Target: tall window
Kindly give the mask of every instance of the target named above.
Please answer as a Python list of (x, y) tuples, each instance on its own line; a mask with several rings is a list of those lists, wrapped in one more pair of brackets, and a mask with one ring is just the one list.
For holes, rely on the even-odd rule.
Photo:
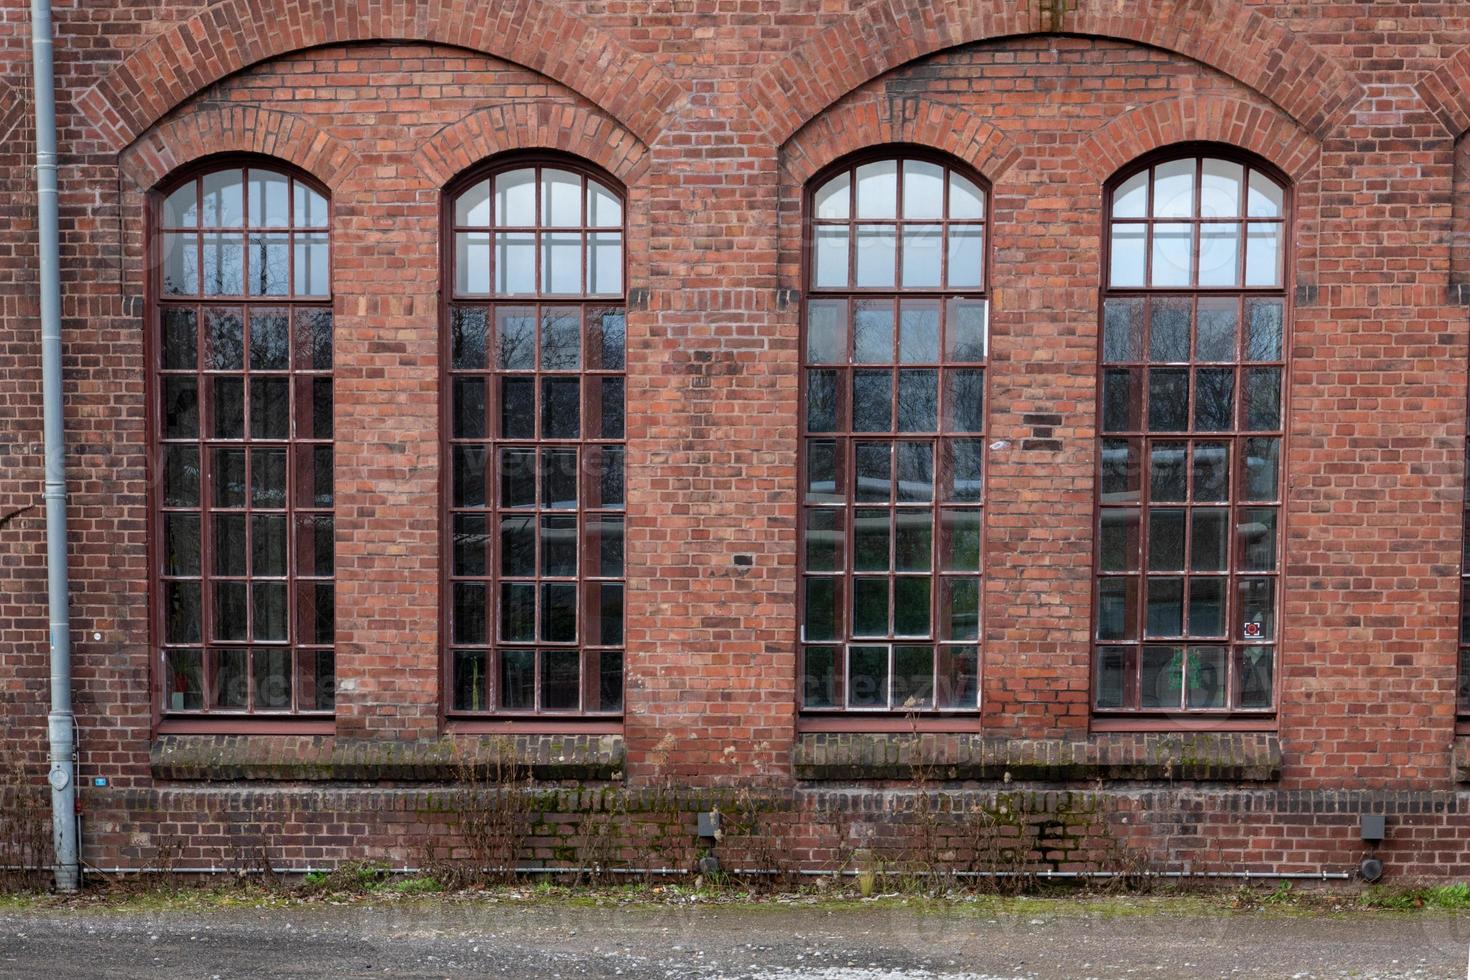
[(446, 354), (447, 448), (447, 632), (452, 712), (464, 714), (619, 714), (623, 703), (625, 309), (623, 303), (623, 201), (607, 181), (574, 165), (514, 165), (479, 174), (449, 195), (448, 219), (452, 236)]
[(158, 263), (150, 321), (153, 380), (152, 432), (158, 449), (150, 539), (156, 564), (155, 635), (161, 642), (161, 711), (166, 715), (275, 715), (329, 713), (334, 709), (333, 470), (333, 345), (327, 199), (302, 177), (252, 164), (212, 170), (177, 184), (156, 204)]
[(1287, 314), (1284, 265), (1289, 194), (1281, 181), (1251, 162), (1190, 156), (1161, 160), (1127, 174), (1110, 192), (1108, 280), (1103, 294), (1100, 368), (1095, 707), (1100, 712), (1264, 712), (1272, 710), (1278, 625), (1284, 379)]
[(987, 197), (976, 180), (942, 162), (906, 156), (850, 165), (819, 180), (808, 200), (810, 244), (803, 352), (800, 644), (801, 707), (808, 711), (918, 712), (978, 707), (984, 386), (987, 333), (985, 242)]

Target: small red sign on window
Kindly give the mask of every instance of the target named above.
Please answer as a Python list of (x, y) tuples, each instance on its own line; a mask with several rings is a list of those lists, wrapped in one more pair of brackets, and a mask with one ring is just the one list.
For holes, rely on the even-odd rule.
[(1244, 624), (1244, 637), (1252, 639), (1260, 639), (1263, 635), (1263, 628), (1261, 623), (1257, 622), (1248, 622)]

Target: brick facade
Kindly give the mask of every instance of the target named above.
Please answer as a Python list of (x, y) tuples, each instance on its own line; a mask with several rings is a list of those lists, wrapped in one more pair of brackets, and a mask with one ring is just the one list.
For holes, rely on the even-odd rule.
[[(1462, 867), (1470, 832), (1455, 728), (1469, 332), (1470, 14), (1455, 3), (1314, 3), (1301, 0), (909, 0), (650, 4), (559, 0), (364, 2), (351, 0), (172, 1), (153, 5), (58, 5), (56, 23), (75, 674), (87, 860), (102, 866), (144, 866), (160, 835), (198, 835), (190, 861), (222, 863), (232, 820), (246, 822), (292, 867), (377, 855), (407, 864), (459, 789), (446, 753), (483, 744), (443, 719), (440, 644), (440, 223), (443, 187), (475, 163), (512, 150), (581, 156), (627, 188), (627, 711), (616, 732), (507, 731), (520, 758), (557, 787), (543, 808), (570, 827), (605, 804), (681, 814), (757, 786), (801, 862), (813, 867), (905, 823), (915, 765), (960, 809), (1029, 793), (1035, 820), (1082, 842), (1044, 866), (1104, 867), (1109, 846), (1134, 848), (1156, 867), (1312, 871), (1356, 866), (1358, 811), (1389, 812), (1389, 871), (1442, 872)], [(1090, 712), (1098, 332), (1104, 185), (1129, 162), (1164, 146), (1201, 141), (1240, 147), (1292, 180), (1292, 307), (1278, 709), (1267, 730), (1186, 736), (1097, 731)], [(903, 731), (834, 736), (804, 731), (796, 707), (797, 432), (803, 188), (845, 154), (894, 142), (950, 154), (992, 186), (982, 711), (921, 745)], [(336, 339), (337, 705), (332, 735), (159, 736), (150, 694), (145, 221), (147, 193), (179, 168), (222, 152), (272, 156), (309, 174), (331, 191)], [(38, 772), (45, 749), (46, 621), (29, 26), (24, 0), (0, 0), (0, 752)], [(836, 809), (862, 813), (847, 840), (827, 840)], [(550, 843), (534, 859), (576, 863)]]

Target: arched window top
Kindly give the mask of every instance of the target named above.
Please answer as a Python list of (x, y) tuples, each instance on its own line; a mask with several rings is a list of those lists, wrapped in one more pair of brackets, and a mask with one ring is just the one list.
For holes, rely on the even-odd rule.
[(817, 290), (981, 290), (984, 283), (984, 229), (987, 213), (987, 193), (979, 182), (949, 163), (923, 156), (902, 154), (849, 164), (821, 179), (814, 188), (809, 212), (813, 229), (811, 284)]
[(1288, 187), (1264, 166), (1249, 160), (1193, 154), (1149, 162), (1111, 184), (1109, 287), (1116, 289), (1144, 288), (1209, 289), (1256, 288), (1277, 289), (1284, 287), (1283, 247)]
[(252, 164), (224, 166), (188, 177), (166, 194), (160, 206), (159, 225), (162, 235), (162, 291), (165, 296), (327, 297), (329, 293), (328, 199), (304, 179), (282, 169)]
[(573, 163), (509, 164), (480, 177), (453, 195), (452, 215), (455, 259), (455, 296), (540, 296), (551, 297), (620, 296), (623, 292), (623, 197), (605, 179)]

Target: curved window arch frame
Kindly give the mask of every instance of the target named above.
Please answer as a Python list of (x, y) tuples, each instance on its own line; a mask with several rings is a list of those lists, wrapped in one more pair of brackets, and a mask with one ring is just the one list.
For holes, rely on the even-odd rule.
[[(285, 510), (287, 529), (287, 640), (279, 646), (292, 656), (292, 705), (285, 709), (256, 708), (249, 693), (244, 708), (211, 707), (205, 663), (210, 647), (255, 647), (255, 642), (212, 641), (208, 634), (210, 596), (200, 594), (200, 642), (203, 709), (181, 709), (166, 703), (170, 676), (164, 648), (190, 646), (167, 641), (165, 587), (165, 445), (161, 403), (164, 369), (163, 312), (170, 307), (242, 306), (244, 310), (277, 307), (325, 313), (326, 365), (302, 366), (295, 320), (288, 329), (289, 427), (296, 428), (298, 384), (316, 378), (335, 383), (335, 235), (336, 199), (329, 184), (288, 160), (261, 153), (228, 152), (201, 156), (174, 169), (144, 193), (144, 306), (147, 318), (143, 338), (148, 458), (147, 533), (150, 704), (154, 731), (164, 733), (241, 732), (255, 734), (328, 733), (335, 730), (336, 641), (302, 643), (296, 635), (297, 618), (303, 615), (296, 589), (299, 579), (324, 583), (335, 592), (335, 532), (329, 532), (330, 572), (298, 576), (295, 560), (302, 548), (296, 527), (299, 517), (335, 519), (335, 502), (300, 505), (294, 498), (297, 448), (317, 446), (332, 450), (332, 434), (299, 441), (294, 432), (284, 441), (288, 484)], [(321, 198), (327, 210), (322, 224), (297, 224), (289, 183), (287, 205), (293, 211), (287, 225), (249, 225), (248, 189), (242, 189), (240, 226), (218, 226), (230, 233), (309, 234), (322, 236), (327, 246), (325, 293), (316, 294), (267, 294), (248, 293), (167, 293), (164, 289), (164, 259), (165, 201), (183, 186), (201, 182), (211, 174), (238, 169), (268, 171), (307, 188)], [(217, 508), (204, 499), (215, 478), (203, 455), (212, 439), (205, 432), (205, 400), (197, 399), (198, 435), (193, 441), (199, 448), (198, 486), (201, 535), (199, 584), (202, 594), (216, 573), (204, 571), (213, 551), (204, 516)], [(328, 654), (331, 664), (313, 680), (328, 685), (320, 695), (330, 707), (303, 708), (299, 679), (302, 652)], [(204, 381), (205, 323), (199, 322), (196, 335), (199, 370), (192, 375)], [(247, 658), (247, 692), (255, 691), (254, 672)], [(201, 235), (217, 226), (204, 225), (202, 213), (196, 227)], [(295, 256), (288, 253), (291, 280), (295, 277)]]
[[(484, 609), (487, 633), (483, 643), (457, 644), (455, 636), (455, 508), (453, 499), (454, 387), (453, 314), (457, 304), (492, 310), (497, 306), (616, 308), (627, 324), (629, 213), (627, 185), (595, 163), (557, 149), (524, 149), (495, 154), (465, 169), (444, 185), (440, 196), (439, 345), (439, 419), (441, 459), (439, 489), (440, 558), (439, 675), (441, 726), (458, 731), (495, 731), (509, 726), (518, 731), (612, 733), (621, 732), (626, 688), (626, 636), (619, 648), (619, 702), (616, 710), (588, 710), (581, 706), (590, 700), (586, 673), (589, 652), (600, 655), (610, 646), (585, 644), (582, 628), (589, 584), (605, 580), (583, 572), (583, 519), (591, 509), (582, 500), (584, 459), (579, 455), (578, 517), (577, 642), (554, 649), (577, 651), (581, 668), (581, 703), (575, 711), (542, 707), (540, 640), (519, 643), (498, 638), (500, 542), (486, 543), (484, 580), (488, 591)], [(571, 171), (583, 179), (584, 202), (589, 180), (599, 182), (617, 198), (622, 218), (616, 226), (591, 227), (585, 207), (580, 227), (484, 225), (492, 235), (502, 226), (544, 232), (618, 232), (621, 236), (620, 293), (552, 293), (541, 289), (542, 248), (535, 247), (535, 292), (496, 293), (492, 276), (489, 293), (459, 293), (456, 288), (457, 233), (455, 206), (461, 196), (482, 181), (490, 181), (492, 199), (497, 174), (535, 167), (538, 216), (541, 206), (540, 169)], [(501, 708), (494, 677), (500, 653), (506, 648), (537, 648), (532, 708)], [(487, 403), (488, 420), (481, 444), (487, 448), (486, 503), (482, 509), (492, 539), (494, 521), (501, 513), (496, 449), (507, 442), (523, 447), (544, 445), (541, 437), (503, 437), (493, 428), (501, 409)], [(465, 708), (457, 700), (455, 647), (471, 646), (484, 653), (483, 706)], [(626, 453), (626, 431), (617, 440), (581, 435), (574, 441), (580, 455), (588, 446), (615, 443)], [(488, 393), (498, 392), (502, 371), (488, 362), (481, 372)], [(626, 332), (624, 328), (624, 360), (621, 369), (599, 373), (626, 380)], [(530, 371), (539, 390), (544, 371), (538, 361)], [(618, 579), (626, 608), (626, 559)], [(590, 373), (584, 354), (577, 378), (599, 377)], [(626, 536), (626, 502), (616, 510)], [(536, 515), (549, 513), (537, 505)]]
[[(929, 637), (908, 640), (893, 634), (870, 642), (890, 647), (886, 704), (876, 707), (849, 706), (846, 690), (847, 661), (852, 647), (866, 645), (845, 623), (851, 614), (850, 588), (855, 575), (850, 559), (838, 577), (844, 585), (836, 640), (805, 639), (808, 567), (807, 531), (809, 455), (808, 374), (814, 363), (808, 360), (809, 321), (812, 304), (823, 300), (914, 299), (973, 299), (984, 303), (983, 335), (984, 355), (979, 361), (951, 361), (945, 357), (942, 339), (935, 367), (941, 372), (951, 363), (990, 372), (990, 305), (992, 298), (994, 192), (990, 180), (963, 159), (921, 144), (899, 142), (866, 147), (835, 159), (812, 174), (801, 187), (801, 221), (798, 413), (797, 504), (797, 584), (795, 600), (795, 700), (799, 727), (804, 730), (979, 730), (983, 704), (985, 551), (988, 506), (984, 492), (990, 409), (988, 393), (982, 396), (978, 431), (963, 434), (978, 445), (979, 501), (966, 507), (978, 513), (977, 567), (972, 576), (976, 584), (976, 620), (974, 640), (954, 643), (974, 648), (973, 702), (960, 707), (933, 705), (915, 710), (896, 703), (892, 674), (899, 645), (933, 646), (937, 691), (941, 647), (937, 619), (939, 589), (931, 586)], [(984, 196), (980, 217), (971, 222), (982, 229), (979, 285), (948, 287), (946, 256), (937, 287), (903, 287), (902, 257), (895, 255), (894, 285), (871, 288), (856, 285), (857, 247), (850, 247), (848, 285), (816, 287), (817, 193), (845, 171), (851, 174), (847, 226), (854, 229), (863, 221), (856, 214), (856, 169), (870, 163), (912, 160), (945, 168), (945, 192), (940, 219), (903, 219), (903, 176), (896, 174), (895, 219), (874, 219), (894, 227), (896, 240), (902, 241), (902, 223), (949, 225), (949, 172), (965, 178)], [(807, 647), (836, 647), (832, 675), (839, 677), (836, 704), (818, 707), (808, 703)], [(934, 517), (930, 581), (939, 583), (940, 494), (936, 485), (931, 506)], [(854, 544), (851, 513), (859, 504), (850, 488), (839, 506), (847, 512), (845, 549), (849, 557)], [(927, 437), (939, 447), (947, 424), (939, 421)], [(836, 436), (853, 444), (851, 422)], [(897, 431), (876, 438), (897, 444), (902, 438)], [(900, 369), (897, 336), (890, 367)], [(851, 452), (843, 455), (844, 477), (852, 468)], [(837, 366), (852, 370), (857, 361), (848, 360)], [(936, 458), (936, 483), (942, 462)]]
[[(1286, 540), (1290, 402), (1296, 254), (1296, 182), (1272, 162), (1242, 147), (1211, 141), (1189, 141), (1159, 147), (1130, 161), (1105, 182), (1102, 189), (1096, 377), (1092, 595), (1089, 634), (1089, 704), (1092, 730), (1165, 730), (1196, 728), (1223, 730), (1274, 730), (1280, 706)], [(1159, 431), (1167, 441), (1228, 440), (1231, 445), (1227, 514), (1226, 609), (1220, 613), (1225, 624), (1222, 638), (1151, 637), (1146, 633), (1147, 597), (1142, 586), (1129, 601), (1137, 618), (1134, 638), (1126, 642), (1135, 652), (1121, 691), (1123, 705), (1102, 707), (1102, 649), (1120, 642), (1101, 638), (1101, 584), (1104, 580), (1104, 441), (1113, 434), (1105, 429), (1106, 324), (1109, 299), (1156, 297), (1188, 301), (1238, 297), (1242, 303), (1236, 326), (1236, 357), (1230, 362), (1201, 361), (1196, 355), (1196, 325), (1191, 318), (1189, 357), (1177, 364), (1192, 373), (1200, 363), (1235, 368), (1233, 427), (1222, 432), (1195, 428), (1194, 379), (1190, 379), (1187, 428)], [(1152, 185), (1150, 180), (1148, 221), (1187, 221), (1198, 229), (1203, 160), (1220, 160), (1242, 166), (1241, 231), (1253, 220), (1247, 213), (1248, 171), (1264, 174), (1281, 190), (1279, 285), (1246, 285), (1246, 235), (1241, 235), (1238, 285), (1151, 286), (1146, 265), (1143, 285), (1113, 286), (1112, 277), (1115, 193), (1126, 183), (1160, 165), (1187, 159), (1195, 160), (1193, 218), (1159, 219), (1152, 212)], [(1270, 572), (1272, 625), (1258, 641), (1235, 629), (1239, 611), (1238, 579), (1260, 577), (1255, 571), (1239, 568), (1243, 546), (1237, 539), (1235, 512), (1258, 504), (1241, 498), (1243, 455), (1235, 449), (1258, 431), (1238, 424), (1245, 413), (1244, 370), (1258, 366), (1279, 370), (1278, 426), (1266, 437), (1278, 442), (1273, 500), (1259, 502), (1275, 512), (1274, 563)], [(1144, 707), (1140, 698), (1142, 650), (1148, 646), (1181, 648), (1180, 707)], [(1223, 707), (1188, 707), (1188, 652), (1190, 647), (1224, 646), (1226, 671)], [(1251, 327), (1245, 305), (1252, 298), (1281, 300), (1280, 351), (1275, 360), (1249, 359), (1246, 348)], [(1252, 645), (1271, 647), (1271, 674), (1268, 707), (1240, 706), (1237, 652)], [(1132, 572), (1142, 584), (1149, 578), (1147, 542), (1149, 469), (1147, 452), (1139, 451), (1138, 496), (1132, 506), (1139, 511), (1137, 568)], [(1135, 437), (1141, 446), (1154, 439), (1140, 393)], [(1177, 365), (1173, 360), (1155, 361), (1141, 348), (1137, 361), (1123, 361), (1146, 376), (1151, 364)], [(1179, 504), (1187, 517), (1194, 507), (1193, 476), (1188, 476), (1189, 496)], [(1199, 235), (1192, 241), (1192, 280), (1198, 276)], [(1145, 326), (1138, 327), (1137, 342), (1147, 346)], [(1193, 577), (1188, 558), (1179, 577)], [(1187, 591), (1179, 601), (1188, 606)]]

